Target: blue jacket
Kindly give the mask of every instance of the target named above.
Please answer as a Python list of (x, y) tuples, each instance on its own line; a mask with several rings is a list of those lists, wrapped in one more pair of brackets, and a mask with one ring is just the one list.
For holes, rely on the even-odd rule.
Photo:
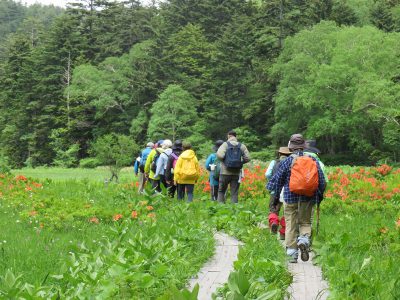
[(141, 157), (140, 164), (144, 166), (146, 162), (148, 156), (152, 149), (153, 148), (147, 147), (143, 150), (142, 151), (140, 157)]
[(205, 163), (205, 168), (210, 172), (209, 177), (209, 181), (211, 186), (218, 186), (219, 184), (219, 182), (218, 181), (214, 179), (213, 175), (213, 171), (211, 171), (211, 169), (210, 165), (215, 163), (215, 162), (217, 158), (216, 153), (213, 153), (209, 155)]
[(137, 175), (139, 171), (139, 165), (141, 157), (140, 156), (135, 160), (134, 167), (134, 173)]

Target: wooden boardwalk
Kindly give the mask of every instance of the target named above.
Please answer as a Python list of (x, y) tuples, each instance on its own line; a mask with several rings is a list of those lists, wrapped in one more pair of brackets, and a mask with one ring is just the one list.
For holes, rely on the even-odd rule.
[(216, 243), (216, 250), (214, 256), (203, 267), (197, 275), (197, 278), (193, 278), (189, 283), (189, 288), (191, 291), (198, 282), (200, 288), (198, 296), (198, 300), (208, 300), (212, 299), (212, 293), (214, 293), (218, 287), (220, 287), (228, 281), (229, 274), (234, 270), (233, 266), (233, 262), (237, 260), (239, 249), (241, 242), (223, 233), (217, 232), (214, 236)]
[(310, 256), (310, 261), (304, 262), (299, 258), (297, 263), (289, 263), (288, 266), (289, 271), (293, 274), (293, 283), (289, 286), (288, 291), (290, 295), (289, 300), (326, 300), (329, 294), (328, 287), (328, 283), (323, 279), (322, 274), (320, 267), (313, 265), (312, 260), (313, 254), (311, 251)]

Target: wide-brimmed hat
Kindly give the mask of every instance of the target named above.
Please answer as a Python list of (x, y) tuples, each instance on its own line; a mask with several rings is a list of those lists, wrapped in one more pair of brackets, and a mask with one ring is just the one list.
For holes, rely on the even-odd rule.
[(279, 154), (284, 154), (288, 155), (292, 154), (292, 153), (288, 147), (280, 147), (278, 151)]
[(305, 142), (304, 137), (300, 134), (293, 134), (290, 139), (288, 145), (288, 147), (291, 151), (303, 149), (305, 148)]
[(222, 140), (218, 140), (214, 143), (213, 150), (214, 152), (218, 151), (219, 147), (225, 142)]
[(316, 147), (317, 145), (316, 140), (306, 140), (305, 143), (306, 146), (304, 150), (308, 152), (316, 153), (317, 154), (321, 153), (321, 151)]

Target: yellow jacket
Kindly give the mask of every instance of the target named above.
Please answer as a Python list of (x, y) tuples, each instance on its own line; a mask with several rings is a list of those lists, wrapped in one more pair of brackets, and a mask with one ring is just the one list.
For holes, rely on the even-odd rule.
[[(194, 151), (190, 149), (183, 152), (182, 153), (179, 157), (176, 163), (176, 165), (174, 169), (174, 181), (179, 184), (192, 184), (196, 183), (200, 175), (200, 168), (199, 163)], [(191, 166), (195, 169), (191, 170), (195, 174), (189, 179), (190, 178), (185, 178), (188, 170), (183, 169), (188, 166)], [(192, 165), (190, 161), (194, 161)]]
[[(158, 180), (159, 179), (159, 175), (156, 179), (154, 176), (155, 175), (153, 171), (151, 169), (151, 165), (157, 152), (156, 153), (156, 149), (152, 149), (148, 156), (146, 160), (145, 167), (144, 169), (146, 174), (149, 174), (149, 178), (154, 180)], [(165, 151), (163, 150), (165, 149), (160, 148), (157, 148), (157, 150), (160, 154)]]

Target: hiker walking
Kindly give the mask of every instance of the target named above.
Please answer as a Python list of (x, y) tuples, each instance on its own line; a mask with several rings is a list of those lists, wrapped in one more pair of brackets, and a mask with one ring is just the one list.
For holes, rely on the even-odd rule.
[(164, 150), (161, 147), (163, 140), (159, 140), (154, 146), (154, 147), (149, 154), (145, 164), (145, 172), (146, 176), (151, 184), (153, 190), (156, 192), (161, 193), (160, 180), (159, 176), (156, 177), (155, 175), (157, 167), (157, 162), (161, 154)]
[(238, 141), (236, 135), (235, 131), (232, 130), (228, 132), (228, 140), (221, 145), (217, 151), (217, 157), (221, 162), (221, 167), (219, 179), (218, 198), (219, 203), (225, 203), (225, 194), (229, 184), (230, 187), (231, 197), (231, 203), (238, 203), (238, 196), (241, 178), (241, 172), (243, 164), (250, 161), (250, 155), (248, 150), (246, 146)]
[[(275, 203), (275, 196), (274, 191), (271, 191), (270, 197), (269, 208), (269, 214), (268, 218), (269, 224), (270, 229), (273, 234), (277, 234), (278, 229), (280, 223), (281, 227), (279, 231), (281, 240), (285, 240), (285, 231), (286, 225), (284, 216), (279, 220), (279, 213), (281, 208), (283, 204), (283, 188), (279, 198), (279, 202)], [(265, 175), (268, 180), (270, 180), (279, 168), (281, 162), (285, 159), (292, 153), (288, 147), (280, 147), (278, 151), (278, 159), (272, 160), (267, 169)]]
[(220, 162), (217, 158), (217, 157), (216, 153), (219, 148), (219, 147), (225, 142), (221, 140), (217, 140), (214, 145), (213, 148), (213, 152), (215, 153), (210, 154), (206, 160), (205, 164), (205, 168), (209, 171), (209, 179), (211, 198), (212, 201), (217, 201), (218, 197), (219, 176), (220, 174)]
[(177, 187), (174, 183), (174, 169), (176, 165), (177, 161), (183, 150), (182, 147), (182, 141), (177, 139), (172, 147), (172, 152), (168, 159), (168, 160), (165, 172), (165, 178), (168, 185), (169, 185), (168, 194), (171, 198), (174, 198), (175, 192)]
[(177, 196), (178, 200), (183, 200), (185, 196), (185, 192), (187, 195), (187, 202), (193, 202), (194, 185), (197, 181), (200, 175), (200, 170), (199, 163), (194, 151), (191, 148), (191, 144), (184, 141), (183, 146), (183, 150), (184, 150), (178, 159), (174, 171), (174, 180), (177, 187)]
[[(275, 203), (279, 202), (279, 195), (284, 187), (284, 214), (286, 222), (285, 242), (288, 256), (291, 263), (296, 263), (298, 258), (298, 248), (301, 252), (301, 259), (306, 262), (309, 258), (309, 251), (311, 232), (311, 222), (313, 206), (323, 200), (323, 195), (326, 184), (323, 173), (316, 159), (310, 156), (304, 155), (305, 141), (301, 134), (293, 134), (289, 140), (288, 149), (294, 153), (281, 162), (279, 168), (267, 185), (268, 190), (273, 191), (275, 196)], [(299, 230), (299, 235), (297, 238), (297, 230)]]
[[(147, 179), (145, 175), (145, 164), (150, 152), (154, 146), (154, 143), (150, 142), (146, 143), (146, 148), (141, 151), (140, 155), (140, 159), (137, 165), (138, 165), (138, 170), (135, 169), (135, 172), (138, 176), (138, 183), (139, 181), (138, 191), (141, 195), (143, 192)], [(136, 167), (136, 162), (135, 165)]]
[(167, 190), (169, 186), (166, 180), (165, 175), (165, 171), (170, 154), (171, 155), (172, 151), (171, 146), (172, 148), (172, 144), (171, 140), (167, 139), (165, 140), (164, 140), (162, 144), (162, 148), (165, 152), (161, 153), (157, 163), (156, 171), (154, 176), (157, 178), (159, 177), (160, 179), (160, 183), (162, 183)]

